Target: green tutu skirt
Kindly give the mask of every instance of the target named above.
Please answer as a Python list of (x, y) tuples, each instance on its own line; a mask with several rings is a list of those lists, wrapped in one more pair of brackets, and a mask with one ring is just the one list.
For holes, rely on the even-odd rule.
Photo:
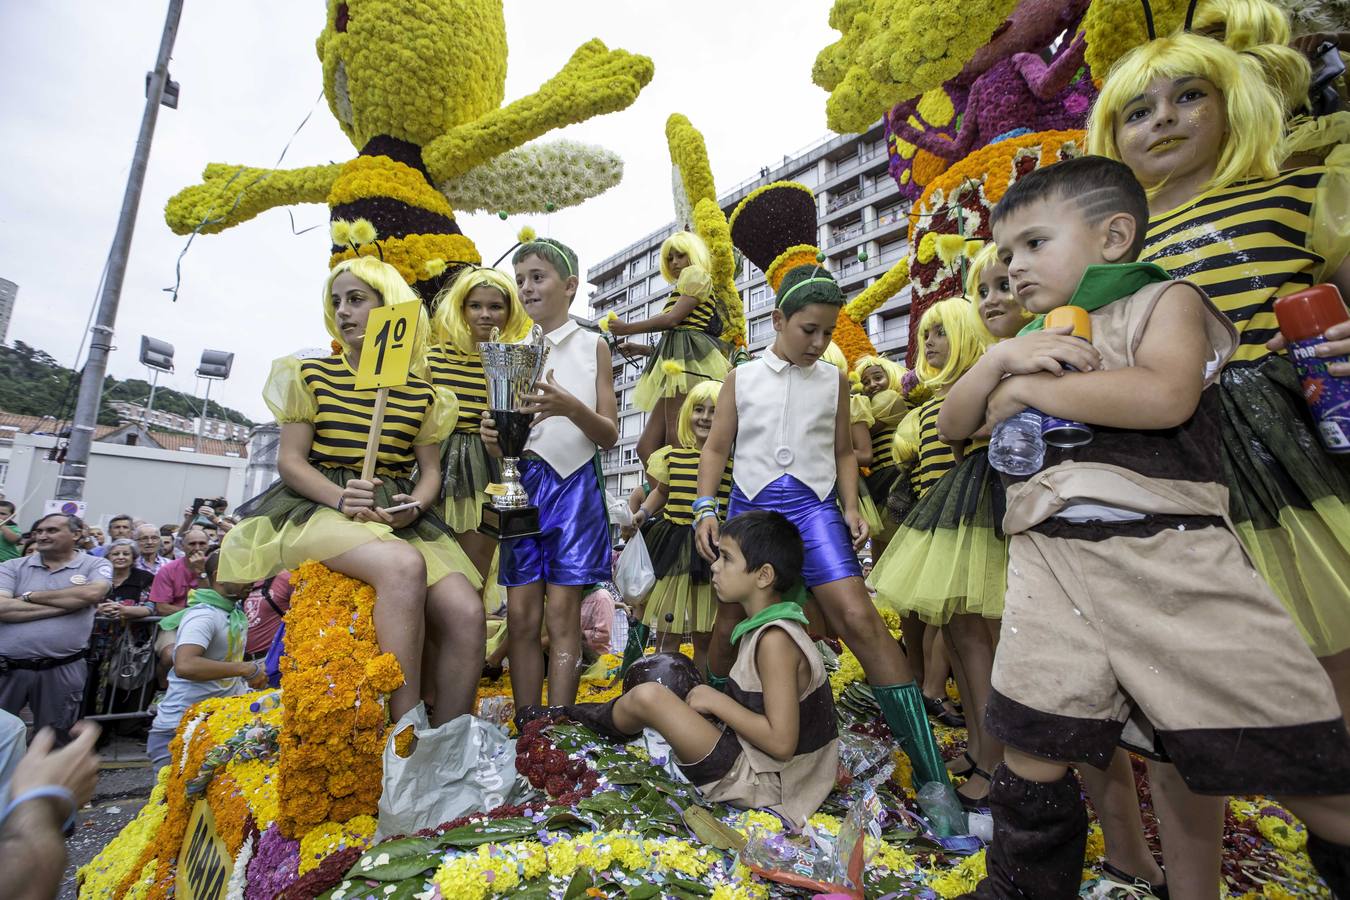
[(1230, 514), (1239, 536), (1255, 564), (1287, 608), (1315, 655), (1325, 658), (1350, 648), (1350, 457), (1331, 455), (1324, 450), (1306, 407), (1294, 367), (1284, 356), (1271, 355), (1254, 364), (1225, 367), (1219, 382), (1222, 405), (1223, 459), (1230, 492)]
[(710, 566), (696, 550), (693, 528), (658, 516), (643, 527), (642, 532), (652, 561), (656, 582), (644, 605), (641, 621), (656, 631), (675, 633), (711, 632), (716, 617), (717, 599), (711, 584)]
[(888, 547), (876, 562), (868, 583), (877, 590), (876, 603), (904, 615), (915, 613), (927, 624), (944, 625), (955, 615), (977, 615), (994, 620), (1002, 616), (1008, 564), (1007, 540), (1001, 528), (1005, 505), (1004, 491), (997, 472), (988, 465), (987, 450), (973, 450), (961, 463), (947, 473), (918, 500), (898, 528)]
[(859, 512), (867, 523), (872, 538), (886, 544), (893, 538), (898, 522), (892, 515), (885, 502), (895, 483), (902, 473), (899, 467), (893, 465), (873, 470), (868, 475), (859, 477)]
[(729, 370), (727, 347), (723, 342), (700, 330), (677, 328), (664, 333), (634, 389), (633, 405), (650, 413), (660, 399), (686, 395), (693, 386), (707, 379), (723, 380)]
[[(227, 534), (220, 551), (219, 579), (230, 582), (253, 582), (270, 577), (284, 569), (293, 569), (308, 560), (324, 561), (376, 540), (403, 540), (415, 547), (425, 560), (429, 586), (454, 573), (464, 574), (475, 588), (482, 588), (482, 579), (437, 512), (429, 509), (408, 527), (395, 530), (381, 523), (357, 522), (327, 506), (303, 497), (279, 481), (238, 508), (241, 521)], [(382, 483), (375, 490), (375, 502), (382, 507), (393, 506), (392, 496), (411, 493), (414, 485), (411, 479), (381, 475)], [(361, 477), (354, 469), (321, 466), (318, 470), (333, 483), (343, 487), (348, 480)]]
[(442, 456), (443, 519), (453, 532), (460, 533), (477, 530), (481, 522), (482, 505), (488, 498), (484, 492), (486, 487), (499, 479), (499, 462), (488, 454), (478, 433), (455, 431), (447, 439)]

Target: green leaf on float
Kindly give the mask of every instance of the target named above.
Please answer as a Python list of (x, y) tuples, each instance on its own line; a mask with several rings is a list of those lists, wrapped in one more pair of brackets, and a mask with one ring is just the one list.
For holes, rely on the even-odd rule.
[(425, 838), (404, 838), (383, 842), (364, 851), (344, 877), (354, 879), (367, 879), (384, 882), (397, 882), (439, 865), (441, 860), (440, 846), (436, 840)]
[(747, 838), (724, 823), (703, 807), (695, 805), (686, 809), (683, 814), (683, 821), (703, 843), (721, 850), (731, 852), (738, 852), (744, 848), (747, 842)]
[(441, 847), (471, 848), (482, 844), (516, 840), (535, 835), (540, 828), (533, 820), (519, 817), (484, 821), (461, 826), (446, 832), (437, 839), (437, 844)]

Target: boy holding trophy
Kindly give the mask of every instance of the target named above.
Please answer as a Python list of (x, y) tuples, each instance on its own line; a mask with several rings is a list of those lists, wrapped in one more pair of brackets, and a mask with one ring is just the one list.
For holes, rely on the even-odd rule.
[[(534, 389), (520, 394), (516, 410), (530, 418), (503, 417), (499, 424), (492, 408), (485, 412), (480, 433), (493, 456), (520, 456), (518, 481), (537, 511), (537, 529), (531, 520), (533, 512), (516, 498), (511, 505), (495, 504), (496, 515), (484, 509), (488, 528), (497, 524), (501, 538), (499, 581), (507, 590), (507, 637), (518, 726), (532, 718), (541, 703), (544, 662), (540, 639), (545, 617), (550, 641), (548, 676), (550, 706), (574, 703), (581, 669), (580, 605), (584, 588), (611, 577), (608, 520), (596, 452), (614, 446), (619, 436), (609, 348), (600, 336), (580, 328), (567, 314), (579, 284), (577, 254), (559, 241), (542, 238), (522, 244), (512, 257), (523, 308), (541, 330), (547, 361)], [(485, 372), (492, 395), (494, 374), (485, 354)]]

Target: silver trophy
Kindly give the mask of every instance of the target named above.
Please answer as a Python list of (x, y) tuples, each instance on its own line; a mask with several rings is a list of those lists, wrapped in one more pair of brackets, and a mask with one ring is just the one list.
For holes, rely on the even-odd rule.
[(536, 535), (540, 532), (538, 507), (533, 506), (520, 480), (518, 463), (531, 431), (532, 415), (520, 412), (519, 408), (527, 395), (533, 392), (547, 360), (548, 347), (540, 327), (535, 324), (524, 343), (516, 344), (497, 341), (498, 331), (494, 327), (491, 341), (478, 343), (487, 386), (487, 405), (498, 432), (498, 442), (503, 454), (500, 489), (483, 505), (480, 531), (500, 540)]

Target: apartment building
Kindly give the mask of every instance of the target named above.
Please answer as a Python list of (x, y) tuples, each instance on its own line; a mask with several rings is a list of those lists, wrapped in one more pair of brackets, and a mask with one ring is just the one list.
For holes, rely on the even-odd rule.
[[(723, 195), (719, 202), (728, 214), (751, 190), (774, 181), (792, 180), (814, 189), (818, 204), (818, 244), (827, 255), (826, 266), (851, 299), (909, 252), (906, 238), (909, 202), (903, 199), (887, 170), (888, 161), (883, 127), (879, 121), (863, 135), (831, 135), (784, 158), (776, 168), (767, 166)], [(672, 222), (589, 268), (586, 278), (595, 288), (589, 299), (592, 316), (597, 319), (613, 310), (626, 321), (640, 320), (659, 313), (671, 291), (659, 271), (660, 244), (681, 226)], [(601, 457), (607, 489), (617, 496), (628, 492), (642, 479), (635, 448), (647, 415), (632, 406), (632, 393), (645, 360), (615, 361), (614, 377), (619, 403), (619, 444)], [(748, 344), (753, 354), (771, 342), (773, 295), (761, 271), (744, 259), (736, 281), (746, 311)], [(910, 294), (908, 286), (882, 306), (866, 323), (869, 336), (882, 353), (902, 360), (908, 343)]]

